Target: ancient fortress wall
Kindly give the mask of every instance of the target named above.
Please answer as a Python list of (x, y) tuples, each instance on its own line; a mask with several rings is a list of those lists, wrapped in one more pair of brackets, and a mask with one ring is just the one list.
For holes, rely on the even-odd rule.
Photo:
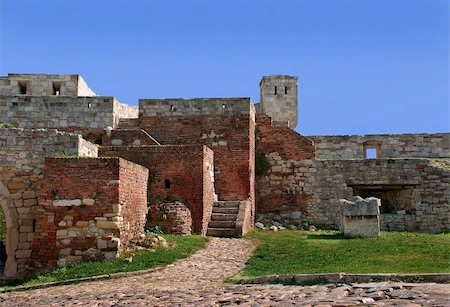
[(0, 188), (0, 203), (5, 214), (7, 225), (7, 235), (8, 239), (7, 250), (8, 259), (5, 269), (5, 277), (22, 276), (26, 274), (31, 253), (31, 243), (34, 237), (35, 214), (32, 209), (36, 206), (40, 183), (43, 177), (44, 160), (46, 156), (75, 155), (90, 157), (97, 157), (97, 146), (82, 139), (80, 135), (63, 132), (59, 132), (54, 129), (47, 130), (41, 129), (0, 129)]
[(368, 135), (361, 136), (357, 135), (339, 136), (307, 136), (314, 141), (316, 148), (316, 157), (319, 159), (360, 159), (365, 158), (366, 153), (364, 149), (369, 148), (377, 149), (377, 158), (446, 158), (450, 157), (450, 133), (438, 133), (434, 134), (390, 134)]
[(269, 157), (272, 167), (266, 175), (257, 178), (258, 196), (258, 207), (261, 212), (284, 212), (301, 211), (312, 224), (340, 226), (339, 199), (360, 195), (364, 197), (375, 196), (382, 199), (382, 212), (381, 221), (383, 230), (436, 232), (445, 231), (450, 229), (448, 217), (450, 213), (450, 160), (414, 159), (375, 159), (353, 160), (284, 160), (276, 153), (270, 153)]
[(45, 164), (45, 171), (39, 196), (38, 204), (35, 208), (36, 229), (32, 243), (31, 257), (33, 267), (47, 268), (56, 264), (63, 265), (76, 261), (85, 261), (99, 259), (109, 259), (116, 258), (123, 247), (127, 245), (132, 238), (143, 233), (147, 210), (147, 190), (148, 170), (140, 165), (118, 158), (47, 158)]
[[(254, 108), (249, 99), (235, 99), (211, 99), (175, 100), (172, 104), (170, 99), (166, 100), (140, 100), (140, 110), (139, 127), (152, 135), (157, 136), (157, 141), (162, 144), (189, 145), (197, 144), (206, 145), (214, 151), (214, 157), (216, 172), (216, 189), (220, 200), (246, 200), (254, 197), (251, 188), (252, 172), (254, 157), (254, 152), (252, 152), (255, 129), (254, 116)], [(170, 111), (171, 104), (175, 106), (175, 112)], [(203, 106), (200, 111), (196, 106)]]
[(139, 113), (140, 117), (171, 116), (213, 115), (224, 115), (253, 114), (253, 118), (255, 112), (253, 103), (250, 100), (250, 98), (202, 98), (184, 99), (171, 98), (167, 99), (139, 99)]
[(81, 76), (77, 75), (40, 74), (8, 74), (8, 76), (0, 77), (0, 96), (13, 96), (17, 95), (38, 96), (89, 96), (97, 96), (89, 87)]
[(44, 96), (46, 97), (30, 96), (0, 96), (0, 123), (11, 123), (21, 128), (67, 128), (71, 127), (92, 128), (104, 129), (108, 126), (115, 128), (118, 124), (120, 118), (137, 117), (138, 112), (136, 107), (128, 106), (119, 102), (113, 97), (100, 96), (92, 97)]
[(148, 168), (150, 172), (148, 191), (149, 205), (155, 205), (168, 199), (181, 201), (190, 209), (193, 221), (193, 232), (199, 234), (205, 235), (214, 200), (214, 196), (212, 191), (214, 183), (214, 174), (210, 172), (214, 170), (213, 157), (213, 151), (205, 146), (198, 145), (184, 146), (152, 146), (130, 147), (117, 146), (107, 147), (102, 147), (100, 151), (100, 156), (118, 156)]

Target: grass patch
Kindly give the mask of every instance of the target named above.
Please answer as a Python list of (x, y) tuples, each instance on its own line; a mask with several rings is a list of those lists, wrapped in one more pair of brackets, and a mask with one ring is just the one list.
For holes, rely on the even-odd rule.
[(257, 231), (249, 233), (246, 237), (258, 239), (261, 243), (253, 255), (249, 260), (245, 269), (240, 273), (243, 277), (248, 276), (252, 277), (279, 274), (298, 274), (331, 273), (444, 273), (450, 272), (449, 248), (450, 234), (431, 234), (396, 232), (382, 232), (378, 238), (346, 238), (340, 233), (336, 231), (297, 231), (286, 230), (277, 232)]
[(133, 262), (127, 262), (120, 258), (104, 261), (83, 262), (75, 263), (65, 267), (59, 267), (47, 273), (28, 280), (20, 281), (12, 281), (4, 286), (0, 287), (1, 290), (18, 286), (27, 286), (51, 282), (63, 281), (68, 279), (81, 278), (121, 272), (129, 272), (148, 269), (172, 263), (177, 260), (188, 256), (205, 247), (208, 238), (197, 236), (186, 236), (162, 235), (167, 241), (169, 245), (169, 249), (157, 248), (155, 252), (137, 252), (133, 258)]

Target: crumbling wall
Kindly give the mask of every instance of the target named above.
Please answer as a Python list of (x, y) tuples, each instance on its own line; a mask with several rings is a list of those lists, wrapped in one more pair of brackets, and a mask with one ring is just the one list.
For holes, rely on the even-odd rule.
[[(393, 186), (411, 190), (411, 203), (408, 204), (410, 209), (381, 215), (381, 230), (391, 230), (437, 232), (448, 230), (450, 226), (448, 221), (450, 192), (450, 168), (445, 163), (439, 164), (441, 160), (419, 159), (379, 159), (357, 160), (284, 160), (274, 154), (268, 156), (271, 162), (271, 168), (268, 173), (258, 179), (258, 212), (291, 212), (295, 209), (301, 211), (310, 222), (320, 225), (339, 226), (340, 221), (337, 219), (341, 214), (338, 204), (340, 199), (351, 198), (354, 194), (354, 190), (369, 189), (391, 189)], [(275, 195), (272, 202), (270, 195)], [(364, 197), (370, 196), (370, 192), (367, 193)]]
[(378, 147), (378, 158), (450, 158), (450, 133), (437, 133), (435, 134), (389, 134), (367, 135), (358, 136), (358, 135), (317, 136), (307, 136), (312, 139), (316, 147), (316, 155), (318, 159), (360, 159), (365, 158), (365, 154), (364, 150), (365, 146), (372, 148)]
[(32, 210), (37, 204), (37, 196), (43, 176), (44, 160), (46, 156), (70, 155), (89, 156), (97, 156), (97, 146), (82, 139), (79, 135), (51, 130), (38, 129), (34, 130), (14, 129), (0, 129), (0, 185), (3, 185), (5, 191), (1, 201), (6, 216), (8, 231), (8, 258), (4, 276), (9, 278), (25, 276), (27, 270), (31, 253), (31, 245), (34, 235), (35, 216)]
[[(251, 196), (251, 165), (253, 161), (250, 144), (254, 133), (254, 108), (249, 99), (218, 99), (168, 100), (140, 100), (140, 128), (155, 136), (161, 144), (189, 145), (194, 144), (206, 145), (214, 151), (214, 157), (216, 190), (220, 200), (248, 200)], [(174, 106), (175, 111), (170, 112), (170, 106)]]
[(274, 127), (269, 116), (262, 114), (257, 114), (256, 143), (256, 150), (257, 154), (265, 155), (272, 165), (271, 170), (267, 174), (257, 176), (256, 181), (257, 209), (257, 213), (278, 212), (276, 213), (299, 211), (305, 211), (308, 201), (313, 195), (303, 191), (303, 187), (305, 179), (305, 173), (311, 165), (304, 163), (304, 168), (293, 170), (303, 164), (300, 161), (314, 158), (315, 150), (312, 141), (287, 127)]
[(36, 223), (36, 230), (32, 243), (31, 257), (34, 269), (39, 268), (48, 268), (56, 264), (63, 265), (76, 261), (113, 258), (119, 255), (121, 247), (126, 246), (131, 238), (143, 233), (147, 209), (146, 200), (148, 170), (141, 166), (119, 158), (47, 158), (45, 164), (45, 174), (39, 194), (39, 205), (34, 208)]
[(103, 147), (100, 151), (100, 155), (105, 156), (118, 156), (133, 162), (144, 166), (149, 169), (148, 190), (148, 204), (151, 205), (161, 202), (170, 202), (178, 200), (184, 203), (191, 211), (193, 222), (193, 231), (198, 234), (206, 234), (207, 226), (214, 199), (211, 193), (213, 184), (210, 171), (214, 168), (213, 159), (213, 152), (205, 146), (196, 145), (192, 146), (152, 146), (130, 147)]

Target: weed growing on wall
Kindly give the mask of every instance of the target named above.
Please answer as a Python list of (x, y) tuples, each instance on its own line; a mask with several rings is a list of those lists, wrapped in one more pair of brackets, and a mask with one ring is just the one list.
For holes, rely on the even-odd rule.
[(265, 174), (270, 170), (271, 166), (269, 159), (263, 154), (257, 153), (255, 159), (255, 173), (257, 176), (261, 176)]

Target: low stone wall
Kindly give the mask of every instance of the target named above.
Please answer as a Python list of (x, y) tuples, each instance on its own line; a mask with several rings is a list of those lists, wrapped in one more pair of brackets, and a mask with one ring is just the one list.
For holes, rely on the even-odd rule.
[(316, 157), (319, 159), (360, 159), (365, 158), (364, 147), (378, 148), (378, 158), (450, 158), (450, 133), (437, 133), (435, 134), (386, 134), (364, 135), (346, 135), (324, 136), (307, 136), (312, 139), (316, 147)]
[[(339, 199), (348, 198), (363, 192), (363, 197), (375, 196), (382, 199), (382, 212), (388, 204), (382, 196), (392, 189), (400, 189), (410, 194), (404, 208), (395, 212), (401, 214), (414, 215), (413, 219), (409, 217), (396, 217), (392, 229), (400, 229), (410, 231), (437, 232), (445, 231), (450, 228), (448, 217), (450, 210), (449, 202), (450, 196), (450, 163), (445, 160), (415, 159), (379, 159), (357, 160), (330, 160), (326, 161), (316, 160), (282, 160), (280, 156), (274, 153), (268, 156), (272, 166), (270, 171), (265, 175), (257, 178), (257, 207), (258, 213), (266, 213), (270, 212), (279, 213), (301, 211), (311, 224), (340, 227), (339, 217), (341, 213), (338, 205)], [(382, 215), (381, 221), (382, 229), (386, 229), (386, 220)]]
[(32, 244), (31, 258), (33, 263), (32, 269), (52, 267), (56, 264), (63, 265), (76, 261), (113, 258), (118, 256), (122, 247), (126, 246), (133, 237), (143, 233), (147, 210), (146, 194), (148, 170), (141, 166), (119, 158), (46, 158), (45, 173), (39, 195), (39, 205), (33, 208), (36, 220), (36, 229)]
[(172, 203), (160, 203), (149, 206), (149, 216), (147, 220), (147, 227), (151, 229), (156, 227), (160, 227), (163, 232), (167, 233), (183, 235), (188, 235), (192, 233), (192, 220), (191, 213), (188, 207), (180, 202), (176, 201)]

